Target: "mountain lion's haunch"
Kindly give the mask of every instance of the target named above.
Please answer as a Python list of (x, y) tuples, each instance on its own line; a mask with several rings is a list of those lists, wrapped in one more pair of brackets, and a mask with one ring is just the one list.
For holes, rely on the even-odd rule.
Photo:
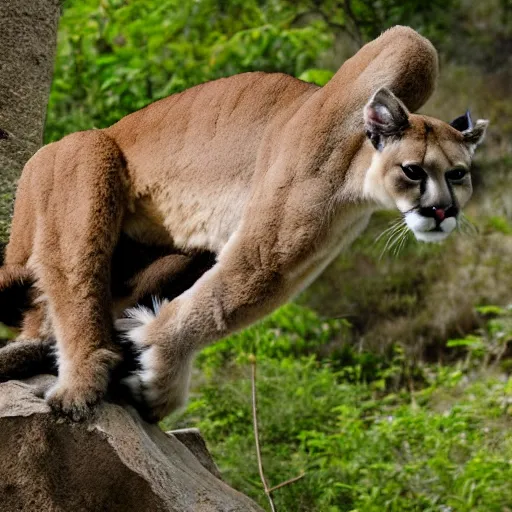
[[(137, 349), (140, 368), (128, 380), (136, 397), (150, 408), (153, 419), (160, 418), (185, 402), (192, 359), (197, 350), (263, 317), (303, 289), (365, 228), (372, 212), (379, 208), (398, 209), (418, 240), (442, 241), (456, 226), (459, 212), (471, 195), (470, 161), (475, 147), (482, 140), (488, 122), (462, 116), (450, 125), (436, 119), (410, 113), (423, 105), (434, 89), (438, 71), (437, 53), (428, 41), (407, 27), (394, 27), (349, 58), (327, 85), (321, 88), (283, 74), (247, 73), (203, 84), (157, 102), (126, 117), (108, 129), (75, 133), (41, 149), (25, 166), (18, 188), (11, 238), (6, 251), (5, 270), (13, 273), (27, 268), (34, 277), (44, 313), (33, 319), (31, 338), (57, 337), (59, 380), (46, 398), (53, 408), (77, 418), (85, 417), (106, 391), (112, 369), (119, 364), (120, 350), (115, 341), (113, 316), (126, 341)], [(141, 243), (167, 246), (170, 251), (217, 253), (217, 262), (183, 293), (171, 301), (155, 301), (154, 309), (139, 307), (120, 314), (121, 302), (112, 299), (111, 284), (112, 255), (121, 234)]]

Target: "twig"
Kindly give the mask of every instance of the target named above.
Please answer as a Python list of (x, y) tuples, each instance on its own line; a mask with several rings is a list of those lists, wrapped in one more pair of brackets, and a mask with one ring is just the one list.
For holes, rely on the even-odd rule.
[(253, 354), (250, 359), (252, 370), (251, 376), (252, 392), (252, 404), (253, 424), (257, 458), (259, 473), (264, 489), (270, 504), (271, 511), (276, 512), (275, 504), (273, 500), (272, 493), (274, 491), (285, 486), (293, 483), (304, 477), (305, 473), (303, 472), (298, 476), (290, 479), (270, 488), (267, 483), (264, 473), (263, 465), (261, 455), (261, 451), (259, 439), (259, 434), (257, 414), (256, 378), (256, 358)]
[(260, 478), (269, 501), (272, 512), (276, 512), (275, 505), (269, 488), (266, 481), (263, 468), (259, 438), (259, 434), (257, 416), (257, 408), (256, 385), (256, 359), (253, 355), (251, 359), (252, 372), (251, 376), (252, 390), (252, 405), (253, 419), (254, 433), (257, 457)]
[(343, 8), (347, 16), (352, 22), (354, 30), (354, 37), (356, 41), (360, 48), (364, 45), (361, 31), (359, 26), (358, 21), (353, 11), (352, 7), (351, 0), (344, 0)]
[(269, 489), (268, 492), (270, 493), (276, 490), (285, 486), (293, 483), (301, 479), (305, 476), (304, 472), (299, 475), (286, 481), (279, 484)]

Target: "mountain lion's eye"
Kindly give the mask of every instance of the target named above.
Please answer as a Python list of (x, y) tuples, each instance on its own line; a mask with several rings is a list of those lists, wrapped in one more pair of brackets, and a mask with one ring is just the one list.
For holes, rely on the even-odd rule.
[(449, 171), (445, 173), (446, 178), (450, 181), (460, 181), (466, 176), (467, 172), (465, 169), (454, 169)]
[(405, 175), (411, 180), (415, 181), (419, 181), (423, 180), (427, 178), (427, 174), (420, 166), (414, 165), (402, 165), (401, 168)]

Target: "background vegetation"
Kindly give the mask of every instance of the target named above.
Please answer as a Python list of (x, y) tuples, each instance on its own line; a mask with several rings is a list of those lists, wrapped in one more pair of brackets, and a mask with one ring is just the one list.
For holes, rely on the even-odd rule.
[(55, 72), (46, 127), (47, 143), (73, 131), (105, 126), (155, 100), (207, 80), (251, 70), (280, 71), (323, 85), (347, 57), (384, 29), (399, 23), (414, 27), (432, 40), (442, 54), (439, 90), (423, 111), (449, 121), (471, 107), (474, 115), (491, 119), (490, 135), (477, 157), (474, 173), (475, 197), (466, 213), (475, 228), (440, 245), (426, 246), (409, 241), (396, 255), (374, 241), (394, 218), (388, 214), (377, 215), (367, 232), (346, 255), (342, 255), (304, 295), (261, 324), (204, 351), (198, 359), (192, 399), (186, 413), (167, 419), (164, 426), (200, 426), (227, 481), (267, 506), (257, 472), (250, 416), (249, 353), (257, 356), (263, 455), (268, 479), (273, 485), (306, 470), (302, 480), (275, 492), (279, 511), (512, 511), (512, 437), (510, 433), (512, 389), (507, 345), (511, 341), (512, 235), (511, 172), (512, 99), (511, 95), (512, 1), (472, 2), (468, 0), (406, 0), (69, 0), (64, 2)]

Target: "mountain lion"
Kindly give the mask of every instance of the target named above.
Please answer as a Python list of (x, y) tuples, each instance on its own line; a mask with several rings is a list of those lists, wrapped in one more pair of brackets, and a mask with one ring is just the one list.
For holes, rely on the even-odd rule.
[[(474, 150), (484, 137), (487, 121), (472, 122), (469, 115), (462, 116), (450, 125), (431, 117), (410, 113), (420, 108), (434, 91), (438, 70), (437, 54), (430, 42), (408, 27), (394, 27), (363, 47), (355, 56), (345, 62), (329, 83), (322, 88), (279, 73), (246, 73), (206, 83), (156, 102), (105, 129), (75, 133), (40, 149), (25, 166), (19, 183), (10, 240), (6, 250), (4, 275), (33, 276), (39, 307), (32, 311), (31, 334), (20, 338), (56, 338), (59, 378), (46, 397), (52, 408), (76, 419), (86, 418), (106, 391), (112, 371), (122, 359), (114, 328), (123, 332), (124, 342), (136, 351), (139, 368), (127, 380), (138, 400), (149, 408), (152, 420), (161, 418), (185, 402), (193, 354), (199, 349), (262, 318), (306, 287), (365, 227), (373, 211), (380, 208), (397, 209), (418, 240), (441, 241), (456, 228), (458, 215), (472, 194), (469, 168)], [(167, 247), (169, 253), (203, 251), (217, 255), (215, 264), (174, 300), (155, 300), (153, 307), (139, 306), (120, 313), (124, 305), (112, 292), (113, 255), (121, 235), (141, 244)], [(161, 280), (172, 277), (173, 269), (157, 265)], [(10, 345), (0, 351), (0, 370), (9, 356)]]

